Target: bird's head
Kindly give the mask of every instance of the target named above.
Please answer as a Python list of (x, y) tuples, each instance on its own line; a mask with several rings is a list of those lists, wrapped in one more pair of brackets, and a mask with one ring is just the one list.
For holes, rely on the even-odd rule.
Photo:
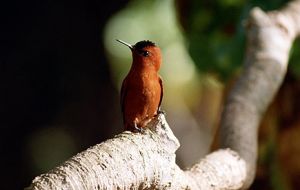
[(152, 42), (147, 40), (138, 42), (134, 45), (129, 44), (121, 40), (116, 40), (119, 42), (127, 46), (131, 49), (133, 58), (133, 65), (137, 67), (151, 68), (155, 68), (158, 71), (160, 67), (161, 63), (161, 58), (162, 60), (160, 48), (157, 46)]

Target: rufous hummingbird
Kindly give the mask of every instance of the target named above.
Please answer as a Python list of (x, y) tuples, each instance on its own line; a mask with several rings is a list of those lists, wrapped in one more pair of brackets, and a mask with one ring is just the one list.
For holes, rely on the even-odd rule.
[(160, 48), (154, 43), (150, 41), (142, 41), (138, 42), (134, 45), (129, 44), (121, 40), (116, 40), (119, 42), (129, 47), (132, 53), (133, 61), (129, 72), (123, 81), (121, 89), (121, 108), (123, 116), (123, 121), (125, 130), (136, 131), (142, 131), (152, 119), (160, 112), (164, 112), (160, 110), (163, 94), (163, 87), (162, 80), (158, 73), (162, 62), (162, 58)]

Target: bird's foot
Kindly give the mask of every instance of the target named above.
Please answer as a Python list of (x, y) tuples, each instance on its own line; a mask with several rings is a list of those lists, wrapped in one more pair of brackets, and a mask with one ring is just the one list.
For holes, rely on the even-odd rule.
[(133, 126), (134, 128), (133, 132), (137, 132), (142, 133), (144, 132), (144, 129), (140, 127), (139, 128), (135, 122)]
[(166, 112), (165, 111), (161, 109), (161, 108), (160, 106), (157, 112), (157, 115), (162, 114), (166, 116)]

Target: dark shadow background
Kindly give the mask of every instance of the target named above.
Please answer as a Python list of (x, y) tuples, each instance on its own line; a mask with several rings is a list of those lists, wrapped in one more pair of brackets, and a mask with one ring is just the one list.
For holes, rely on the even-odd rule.
[(25, 147), (30, 134), (35, 130), (52, 126), (59, 126), (70, 132), (75, 139), (77, 152), (110, 137), (120, 129), (114, 129), (110, 126), (120, 126), (119, 121), (121, 121), (119, 113), (118, 96), (117, 90), (112, 86), (108, 66), (103, 49), (102, 32), (107, 18), (127, 3), (127, 0), (101, 1), (92, 0), (90, 1), (9, 1), (1, 2), (0, 9), (1, 19), (0, 40), (0, 90), (0, 120), (1, 134), (0, 138), (1, 148), (1, 189), (21, 189), (29, 185), (34, 176), (40, 174), (30, 168), (30, 160)]

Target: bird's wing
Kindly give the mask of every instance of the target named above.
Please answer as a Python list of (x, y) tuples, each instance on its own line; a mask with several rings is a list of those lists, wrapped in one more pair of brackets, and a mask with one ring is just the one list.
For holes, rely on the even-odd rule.
[(160, 76), (159, 77), (159, 81), (161, 89), (160, 101), (158, 107), (159, 108), (160, 108), (163, 96), (163, 82)]
[(121, 89), (121, 94), (120, 98), (121, 110), (123, 114), (123, 120), (124, 118), (124, 101), (127, 94), (127, 79), (126, 77), (123, 81)]

